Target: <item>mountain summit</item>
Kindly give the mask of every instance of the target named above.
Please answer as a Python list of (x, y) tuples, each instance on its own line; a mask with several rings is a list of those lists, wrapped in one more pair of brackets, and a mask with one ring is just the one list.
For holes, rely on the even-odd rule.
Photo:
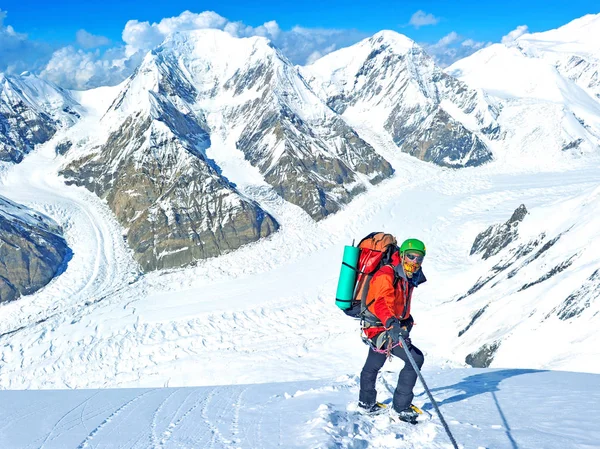
[(487, 101), (485, 96), (445, 73), (421, 47), (408, 38), (392, 31), (383, 31), (350, 47), (329, 54), (301, 70), (309, 83), (336, 112), (373, 121), (374, 126), (388, 132), (401, 150), (426, 161), (430, 161), (443, 166), (456, 167), (479, 165), (492, 160), (492, 153), (486, 141), (499, 137), (500, 130), (495, 120), (497, 112)]
[(79, 119), (82, 109), (67, 91), (26, 71), (21, 76), (8, 76), (0, 73), (0, 161), (18, 162), (38, 144), (45, 142), (54, 135), (59, 128), (71, 126)]
[(498, 98), (502, 112), (499, 121), (508, 132), (501, 153), (522, 165), (527, 159), (537, 166), (543, 162), (551, 164), (570, 155), (579, 156), (596, 152), (600, 144), (600, 52), (599, 43), (600, 15), (590, 15), (574, 21), (560, 28), (542, 33), (526, 34), (507, 44), (496, 44), (481, 50), (449, 67), (447, 72), (473, 86), (483, 89), (487, 94)]
[[(276, 220), (238, 190), (235, 177), (223, 172), (218, 164), (226, 155), (212, 149), (216, 142), (224, 142), (229, 153), (240, 153), (283, 198), (301, 207), (317, 220), (337, 210), (368, 185), (377, 183), (392, 173), (392, 167), (317, 97), (299, 76), (297, 69), (264, 38), (237, 39), (222, 31), (202, 30), (174, 34), (148, 55), (117, 96), (99, 124), (113, 131), (108, 140), (75, 160), (63, 172), (69, 182), (85, 186), (108, 200), (109, 204), (127, 231), (127, 239), (145, 270), (180, 266), (196, 259), (218, 255), (269, 234), (277, 228)], [(214, 160), (206, 156), (209, 148), (214, 154)]]

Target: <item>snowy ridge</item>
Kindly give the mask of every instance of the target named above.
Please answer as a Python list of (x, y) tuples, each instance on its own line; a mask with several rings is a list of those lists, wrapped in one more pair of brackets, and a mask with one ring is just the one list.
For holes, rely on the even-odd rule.
[[(197, 95), (193, 109), (207, 118), (211, 134), (225, 143), (231, 153), (229, 157), (213, 152), (216, 161), (227, 159), (238, 152), (256, 168), (281, 196), (305, 209), (314, 218), (319, 219), (337, 210), (357, 193), (391, 174), (391, 167), (384, 161), (317, 97), (301, 78), (296, 68), (264, 38), (235, 39), (225, 33), (208, 30), (200, 32), (175, 34), (160, 47), (162, 57), (179, 66)], [(234, 173), (232, 178), (225, 173), (234, 183), (238, 183)]]
[(96, 132), (96, 140), (85, 142), (70, 152), (63, 173), (70, 183), (84, 186), (108, 200), (109, 205), (126, 231), (127, 239), (144, 271), (181, 266), (198, 259), (219, 255), (270, 234), (277, 229), (277, 223), (254, 202), (241, 195), (230, 181), (222, 176), (220, 170), (206, 155), (205, 150), (211, 144), (204, 117), (193, 110), (190, 103), (196, 94), (195, 89), (184, 76), (176, 61), (168, 55), (162, 55), (159, 50), (149, 53), (132, 77), (120, 87), (120, 91), (108, 109), (95, 124), (95, 128), (108, 130), (108, 135)]
[(16, 203), (4, 197), (0, 196), (0, 215), (4, 220), (11, 221), (17, 221), (28, 225), (32, 227), (41, 228), (51, 233), (59, 234), (60, 230), (56, 224), (48, 217), (22, 205)]
[(300, 69), (311, 85), (332, 108), (346, 117), (367, 120), (374, 129), (383, 129), (391, 135), (400, 149), (421, 159), (431, 161), (444, 166), (460, 167), (485, 163), (492, 159), (487, 140), (499, 137), (500, 131), (495, 120), (497, 112), (482, 93), (471, 89), (463, 83), (445, 74), (419, 46), (407, 37), (391, 31), (384, 31), (351, 47), (328, 54), (309, 66)]
[(0, 139), (0, 160), (8, 162), (20, 162), (26, 154), (32, 150), (36, 144), (41, 144), (50, 139), (58, 129), (68, 127), (74, 124), (81, 116), (83, 109), (68, 92), (49, 82), (29, 73), (25, 73), (20, 76), (7, 76), (0, 73)]
[[(271, 234), (279, 226), (258, 204), (241, 195), (235, 184), (249, 179), (229, 162), (245, 159), (259, 172), (253, 179), (254, 186), (271, 185), (284, 199), (300, 206), (316, 220), (333, 213), (359, 193), (393, 173), (391, 166), (384, 160), (315, 95), (299, 76), (297, 69), (263, 38), (237, 39), (215, 29), (175, 33), (148, 55), (130, 78), (125, 82), (107, 110), (92, 128), (90, 139), (80, 141), (69, 151), (63, 173), (70, 183), (82, 185), (106, 199), (126, 230), (128, 240), (144, 270), (182, 266), (198, 259), (219, 255)], [(191, 218), (182, 226), (178, 221), (183, 215)], [(148, 181), (148, 172), (154, 187), (143, 187)], [(183, 183), (181, 173), (191, 179)], [(149, 246), (160, 247), (150, 252)]]
[(597, 36), (600, 20), (600, 15), (590, 15), (574, 21), (556, 30), (540, 33), (522, 35), (513, 43), (492, 45), (454, 64), (447, 69), (448, 73), (500, 99), (499, 106), (502, 111), (497, 121), (507, 132), (506, 139), (496, 147), (496, 152), (501, 160), (509, 164), (520, 164), (535, 154), (540, 166), (547, 167), (565, 162), (573, 157), (597, 155), (600, 144), (600, 62), (600, 51)]
[(38, 77), (28, 72), (26, 72), (18, 76), (7, 76), (0, 73), (0, 83), (3, 87), (2, 92), (2, 97), (5, 102), (15, 104), (21, 102), (25, 103), (26, 107), (35, 111), (47, 113), (57, 119), (65, 122), (71, 124), (75, 122), (81, 112), (81, 108), (77, 102), (69, 92), (59, 87), (53, 83)]
[[(592, 325), (600, 311), (600, 285), (598, 275), (598, 236), (600, 209), (600, 188), (591, 188), (577, 197), (533, 212), (525, 218), (518, 228), (519, 238), (496, 256), (485, 262), (477, 271), (489, 270), (459, 299), (463, 303), (460, 308), (470, 310), (465, 316), (470, 322), (464, 321), (457, 350), (477, 351), (483, 345), (494, 348), (487, 357), (492, 366), (504, 366), (509, 359), (515, 367), (536, 365), (554, 368), (553, 360), (559, 360), (573, 350), (556, 331), (562, 321), (568, 325), (570, 337), (578, 342), (577, 353), (570, 357), (569, 369), (580, 369), (584, 366), (590, 366), (590, 357), (594, 356), (600, 340)], [(489, 324), (498, 322), (506, 323), (500, 327)], [(514, 359), (518, 347), (521, 357)]]

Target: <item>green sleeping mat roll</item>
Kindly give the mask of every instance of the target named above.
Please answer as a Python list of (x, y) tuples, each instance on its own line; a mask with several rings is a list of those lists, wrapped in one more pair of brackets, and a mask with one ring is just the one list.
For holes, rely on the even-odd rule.
[(336, 304), (340, 309), (345, 310), (349, 309), (351, 307), (353, 298), (357, 274), (357, 268), (360, 252), (360, 248), (353, 246), (344, 246), (343, 260), (338, 281), (336, 296)]

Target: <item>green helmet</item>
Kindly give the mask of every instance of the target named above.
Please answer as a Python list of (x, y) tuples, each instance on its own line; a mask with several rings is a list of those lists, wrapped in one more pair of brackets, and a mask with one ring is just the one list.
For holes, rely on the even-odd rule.
[(423, 242), (417, 239), (406, 239), (401, 245), (399, 249), (400, 254), (402, 254), (406, 251), (410, 250), (417, 251), (421, 252), (425, 257), (426, 253), (426, 248)]

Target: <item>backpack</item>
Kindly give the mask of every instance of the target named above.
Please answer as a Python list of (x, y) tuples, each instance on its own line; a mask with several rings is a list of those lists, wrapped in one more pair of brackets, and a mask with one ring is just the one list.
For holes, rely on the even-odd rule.
[(373, 232), (362, 239), (358, 244), (359, 252), (356, 268), (353, 268), (356, 273), (356, 277), (351, 305), (344, 312), (349, 316), (369, 322), (372, 314), (368, 310), (366, 302), (371, 279), (377, 270), (390, 263), (393, 253), (398, 250), (397, 241), (393, 235), (380, 232)]

